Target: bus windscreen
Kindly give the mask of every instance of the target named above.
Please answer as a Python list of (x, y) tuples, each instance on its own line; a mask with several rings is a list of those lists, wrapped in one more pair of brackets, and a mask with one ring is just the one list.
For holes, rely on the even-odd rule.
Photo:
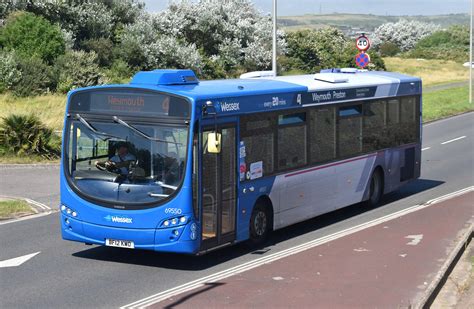
[(160, 93), (149, 91), (130, 89), (99, 89), (92, 91), (86, 91), (75, 93), (71, 98), (69, 108), (69, 112), (91, 113), (121, 115), (126, 115), (128, 114), (136, 116), (153, 117), (164, 117), (190, 118), (190, 104), (184, 99)]

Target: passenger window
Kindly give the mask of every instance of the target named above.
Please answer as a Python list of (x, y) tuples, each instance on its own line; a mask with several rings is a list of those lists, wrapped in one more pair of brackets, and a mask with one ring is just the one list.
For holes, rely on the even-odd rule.
[(338, 157), (346, 157), (357, 154), (362, 152), (362, 104), (344, 107), (339, 108), (338, 127)]
[(301, 126), (291, 126), (280, 128), (278, 130), (278, 170), (285, 170), (287, 169), (301, 166), (306, 165), (307, 161), (306, 136), (306, 124)]
[(390, 141), (387, 139), (385, 131), (386, 105), (386, 101), (382, 100), (375, 101), (369, 102), (364, 105), (364, 118), (363, 141), (363, 148), (364, 152), (369, 152), (385, 148), (390, 147)]
[(409, 143), (416, 142), (419, 130), (417, 118), (419, 117), (417, 111), (417, 102), (416, 97), (412, 96), (408, 97), (404, 97), (401, 99), (400, 106), (401, 121), (400, 132), (400, 143), (405, 144)]
[(336, 126), (335, 107), (324, 107), (316, 109), (310, 111), (310, 148), (311, 162), (314, 163), (322, 162), (334, 159), (336, 156)]
[(261, 161), (262, 162), (263, 176), (271, 175), (274, 171), (274, 140), (276, 119), (274, 114), (263, 114), (261, 115), (241, 117), (241, 140), (243, 143), (240, 155), (244, 155), (243, 161), (245, 166), (240, 166), (241, 177), (241, 180), (248, 179), (249, 172), (252, 164), (257, 164)]

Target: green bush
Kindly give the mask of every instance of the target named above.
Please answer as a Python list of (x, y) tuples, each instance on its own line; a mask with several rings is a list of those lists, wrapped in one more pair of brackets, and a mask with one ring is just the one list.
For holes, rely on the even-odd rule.
[(60, 152), (59, 143), (58, 144), (59, 137), (55, 136), (52, 130), (48, 128), (34, 115), (9, 115), (9, 116), (2, 118), (0, 122), (0, 151), (7, 154), (27, 156), (28, 155), (39, 155), (48, 159), (53, 159), (59, 157)]
[[(288, 49), (287, 57), (280, 57), (282, 61), (281, 71), (311, 73), (318, 72), (322, 69), (338, 67), (356, 67), (355, 62), (355, 57), (358, 52), (353, 41), (348, 39), (340, 30), (330, 27), (320, 29), (296, 31), (289, 33), (287, 37)], [(385, 66), (381, 57), (375, 52), (370, 51), (371, 63), (367, 68), (373, 70), (384, 70)]]
[(14, 55), (12, 52), (0, 51), (0, 94), (6, 90), (12, 89), (13, 85), (14, 85), (20, 81), (22, 76), (21, 72), (18, 68), (18, 65)]
[(11, 87), (14, 95), (21, 97), (25, 97), (39, 95), (50, 92), (56, 88), (57, 82), (57, 77), (56, 73), (51, 66), (49, 66), (37, 58), (18, 58), (18, 67), (21, 72), (21, 79)]
[(107, 67), (112, 64), (114, 60), (114, 56), (113, 43), (110, 39), (106, 38), (99, 38), (95, 39), (90, 39), (85, 41), (81, 43), (83, 50), (90, 52), (95, 52), (97, 56), (97, 61), (100, 67)]
[(114, 61), (110, 68), (104, 71), (105, 79), (107, 83), (119, 84), (120, 83), (127, 83), (131, 80), (130, 79), (133, 74), (133, 70), (128, 66), (126, 62), (120, 59)]
[(102, 76), (97, 61), (97, 56), (95, 52), (71, 51), (58, 58), (56, 68), (59, 73), (59, 78), (57, 90), (61, 92), (66, 92), (72, 89), (97, 85), (102, 82)]
[(0, 46), (7, 50), (14, 50), (20, 56), (24, 58), (38, 57), (47, 63), (52, 63), (57, 57), (65, 52), (65, 42), (59, 26), (52, 24), (44, 18), (28, 12), (16, 12), (9, 15), (4, 26), (0, 28)]
[(469, 26), (454, 25), (446, 30), (438, 31), (426, 37), (418, 42), (414, 49), (402, 55), (405, 57), (412, 58), (438, 59), (449, 60), (453, 60), (460, 63), (468, 61), (469, 51)]
[(400, 49), (395, 43), (389, 42), (384, 42), (386, 43), (382, 43), (379, 47), (379, 51), (382, 57), (391, 57), (395, 56), (402, 51)]

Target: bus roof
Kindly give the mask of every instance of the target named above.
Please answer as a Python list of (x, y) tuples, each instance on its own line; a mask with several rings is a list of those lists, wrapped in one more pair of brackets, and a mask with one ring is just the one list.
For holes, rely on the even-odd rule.
[[(131, 83), (131, 85), (163, 91), (192, 98), (195, 100), (228, 97), (236, 97), (277, 93), (302, 92), (324, 91), (333, 90), (377, 86), (385, 85), (389, 88), (397, 87), (401, 84), (410, 83), (414, 83), (418, 84), (416, 93), (421, 93), (421, 79), (397, 73), (377, 71), (366, 71), (368, 72), (344, 73), (324, 73), (305, 75), (286, 76), (238, 79), (201, 81), (197, 84), (169, 85), (155, 85), (141, 81), (140, 83)], [(390, 95), (403, 95), (398, 91), (392, 91)], [(320, 79), (332, 79), (339, 82), (331, 82)], [(399, 90), (404, 91), (401, 86)], [(410, 94), (414, 94), (412, 90)]]

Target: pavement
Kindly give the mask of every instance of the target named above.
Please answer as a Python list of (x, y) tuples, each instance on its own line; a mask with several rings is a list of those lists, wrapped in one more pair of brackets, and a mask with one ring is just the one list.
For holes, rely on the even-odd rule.
[[(59, 213), (53, 212), (43, 216), (8, 223), (0, 221), (0, 262), (24, 256), (33, 256), (16, 267), (0, 268), (0, 308), (116, 308), (134, 303), (143, 303), (155, 296), (207, 277), (214, 277), (263, 262), (260, 267), (255, 267), (250, 272), (265, 267), (265, 262), (279, 256), (305, 248), (308, 244), (323, 243), (309, 250), (325, 248), (335, 250), (332, 256), (344, 255), (356, 257), (374, 253), (377, 247), (370, 247), (362, 242), (354, 243), (348, 251), (336, 250), (334, 244), (358, 234), (339, 236), (343, 233), (410, 209), (415, 205), (423, 205), (435, 198), (474, 185), (474, 112), (423, 125), (423, 148), (421, 177), (392, 194), (388, 195), (383, 204), (376, 208), (369, 209), (354, 205), (274, 232), (264, 247), (254, 250), (242, 245), (224, 248), (200, 257), (178, 255), (95, 246), (63, 241), (60, 236)], [(29, 198), (57, 210), (59, 203), (59, 166), (0, 166), (0, 195)], [(350, 275), (349, 271), (360, 269), (360, 265), (338, 260), (342, 265), (327, 267), (339, 270), (338, 275)], [(400, 249), (415, 250), (407, 244), (413, 239), (408, 238), (398, 242), (400, 246), (393, 254), (408, 254), (403, 260), (416, 257), (416, 251), (401, 252)], [(424, 234), (416, 249), (430, 239), (427, 225), (423, 223), (423, 231), (407, 231), (396, 237)], [(277, 273), (271, 278), (277, 284), (290, 278), (286, 274)], [(409, 294), (392, 306), (408, 303)], [(445, 225), (439, 223), (430, 227), (437, 230)], [(383, 234), (374, 225), (367, 229)], [(383, 293), (392, 294), (391, 288), (386, 287)], [(340, 282), (344, 290), (353, 287)], [(287, 293), (288, 302), (294, 297)], [(451, 208), (457, 212), (465, 208)], [(361, 284), (368, 280), (360, 277)], [(318, 253), (313, 260), (320, 258)], [(247, 292), (241, 296), (246, 298)], [(406, 267), (407, 272), (413, 271)]]
[(470, 192), (430, 206), (401, 217), (369, 228), (333, 241), (278, 260), (228, 278), (223, 280), (204, 282), (201, 287), (154, 304), (148, 308), (310, 308), (316, 307), (327, 308), (421, 308), (426, 304), (443, 274), (443, 268), (460, 242), (465, 243), (472, 233), (474, 218), (474, 191)]

